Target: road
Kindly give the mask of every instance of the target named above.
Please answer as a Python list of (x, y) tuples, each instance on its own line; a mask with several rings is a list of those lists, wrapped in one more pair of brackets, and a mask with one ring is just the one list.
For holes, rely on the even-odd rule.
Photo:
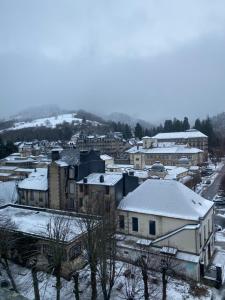
[[(210, 185), (203, 191), (202, 196), (207, 199), (212, 200), (217, 193), (219, 188), (221, 179), (222, 177), (225, 173), (225, 164), (218, 173), (218, 174), (213, 183)], [(225, 228), (225, 218), (217, 215), (217, 214), (221, 212), (219, 211), (220, 209), (225, 210), (225, 207), (221, 206), (220, 205), (219, 210), (216, 210), (216, 213), (214, 217), (214, 222), (216, 225), (220, 225), (223, 228)]]
[(213, 183), (203, 191), (202, 196), (207, 199), (212, 200), (215, 195), (216, 195), (219, 188), (221, 179), (224, 174), (225, 176), (225, 164), (218, 173), (218, 174)]

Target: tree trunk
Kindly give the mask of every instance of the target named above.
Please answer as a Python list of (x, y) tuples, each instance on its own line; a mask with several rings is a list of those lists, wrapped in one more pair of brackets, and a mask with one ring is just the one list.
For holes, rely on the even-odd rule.
[(75, 299), (77, 300), (81, 299), (79, 297), (79, 273), (77, 272), (73, 275), (74, 283), (74, 289)]
[(163, 269), (162, 274), (162, 300), (166, 300), (167, 296), (167, 282), (166, 273)]
[(8, 261), (5, 257), (4, 259), (4, 263), (3, 261), (2, 264), (6, 271), (12, 285), (14, 291), (18, 293), (18, 290), (15, 282), (10, 269), (8, 263)]
[(147, 269), (143, 268), (142, 269), (142, 277), (144, 285), (144, 298), (145, 300), (149, 300), (149, 296), (148, 283), (148, 276)]
[(56, 300), (60, 300), (61, 283), (61, 274), (60, 269), (61, 271), (61, 267), (62, 266), (56, 268)]
[(32, 268), (31, 273), (32, 271), (33, 286), (34, 290), (35, 300), (40, 300), (39, 287), (37, 275), (37, 272), (35, 268)]
[(92, 293), (91, 300), (96, 300), (97, 298), (97, 288), (96, 273), (96, 268), (97, 267), (93, 266), (91, 268), (91, 283)]

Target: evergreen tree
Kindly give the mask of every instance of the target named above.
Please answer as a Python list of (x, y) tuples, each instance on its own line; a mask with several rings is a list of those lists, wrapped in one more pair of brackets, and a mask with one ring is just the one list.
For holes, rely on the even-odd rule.
[(201, 122), (199, 118), (197, 119), (196, 119), (194, 127), (195, 129), (201, 131), (202, 129)]
[(135, 127), (135, 137), (141, 139), (143, 136), (143, 131), (142, 127), (138, 122)]
[(124, 125), (123, 133), (123, 137), (126, 139), (130, 139), (132, 136), (131, 129), (129, 125), (127, 124)]
[(164, 132), (172, 132), (173, 130), (173, 124), (172, 120), (165, 120), (164, 125)]
[(184, 117), (183, 124), (183, 130), (185, 131), (190, 129), (190, 126), (189, 121), (187, 117)]
[(179, 132), (183, 130), (183, 125), (181, 121), (175, 118), (174, 117), (172, 128), (173, 126), (172, 131), (175, 132)]

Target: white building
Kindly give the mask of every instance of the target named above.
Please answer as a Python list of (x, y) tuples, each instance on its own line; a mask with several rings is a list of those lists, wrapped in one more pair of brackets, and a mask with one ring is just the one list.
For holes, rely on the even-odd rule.
[(156, 161), (158, 161), (164, 165), (171, 165), (180, 166), (181, 164), (180, 160), (185, 158), (187, 161), (186, 166), (197, 165), (201, 165), (204, 160), (204, 154), (203, 150), (196, 148), (191, 147), (188, 145), (178, 145), (174, 143), (158, 143), (156, 139), (152, 139), (151, 137), (143, 137), (143, 146), (135, 146), (126, 151), (129, 155), (130, 160), (130, 164), (133, 164), (135, 169), (142, 169), (146, 165), (152, 165)]
[(29, 176), (29, 177), (19, 182), (18, 187), (19, 199), (19, 203), (25, 205), (43, 207), (47, 207), (49, 206), (48, 199), (48, 169), (46, 168), (36, 168)]
[(162, 142), (174, 142), (177, 144), (187, 144), (191, 146), (192, 147), (198, 148), (204, 151), (205, 160), (206, 158), (207, 160), (208, 150), (208, 138), (206, 135), (199, 131), (195, 129), (190, 129), (183, 132), (175, 132), (163, 133), (159, 133), (152, 138), (159, 140), (157, 141)]
[[(203, 198), (179, 182), (171, 180), (147, 180), (135, 190), (122, 199), (118, 207), (118, 216), (119, 220), (118, 227), (118, 232), (126, 235), (126, 241), (131, 237), (134, 249), (137, 244), (143, 243), (155, 251), (161, 251), (164, 246), (173, 249), (174, 257), (182, 266), (182, 273), (196, 280), (200, 280), (200, 263), (206, 267), (212, 255), (214, 246), (213, 233), (213, 202)], [(132, 255), (132, 251), (128, 251), (128, 255)]]

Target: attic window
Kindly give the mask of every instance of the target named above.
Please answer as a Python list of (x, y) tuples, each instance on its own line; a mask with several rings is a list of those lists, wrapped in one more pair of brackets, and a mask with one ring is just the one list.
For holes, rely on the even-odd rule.
[(198, 202), (199, 205), (202, 206), (202, 203)]
[(195, 204), (197, 203), (193, 200), (191, 201)]

